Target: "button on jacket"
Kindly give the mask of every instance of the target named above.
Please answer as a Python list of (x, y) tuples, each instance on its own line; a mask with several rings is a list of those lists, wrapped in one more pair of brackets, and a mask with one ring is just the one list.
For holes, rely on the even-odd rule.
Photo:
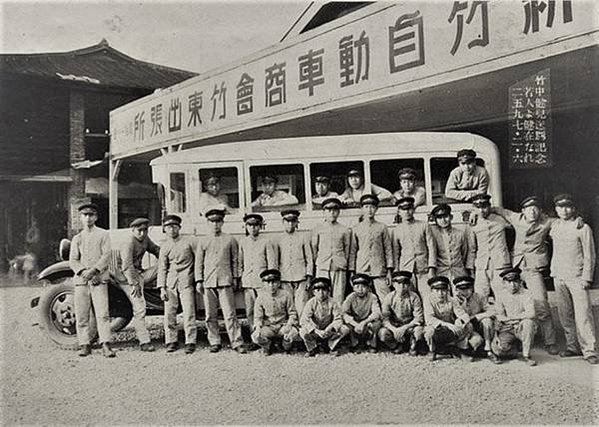
[(107, 231), (94, 225), (91, 229), (84, 229), (73, 238), (70, 249), (69, 264), (75, 275), (73, 281), (74, 285), (82, 285), (87, 283), (81, 276), (84, 270), (95, 269), (100, 273), (100, 280), (106, 280), (109, 278), (108, 271), (108, 267), (110, 260), (111, 248), (109, 235)]
[(550, 232), (553, 242), (553, 253), (551, 265), (551, 276), (566, 279), (580, 278), (588, 282), (592, 282), (593, 278), (596, 260), (596, 255), (594, 242), (591, 228), (586, 224), (580, 229), (576, 229), (576, 221), (572, 220), (566, 221), (558, 218), (553, 224)]
[(323, 330), (333, 323), (333, 327), (338, 329), (343, 324), (340, 306), (330, 297), (321, 302), (317, 298), (313, 297), (306, 304), (303, 309), (300, 321), (300, 324), (305, 333), (310, 333), (316, 329)]
[(263, 326), (283, 326), (285, 325), (294, 326), (298, 324), (298, 320), (297, 313), (292, 296), (286, 290), (278, 289), (276, 293), (273, 295), (265, 290), (261, 290), (256, 298), (254, 314), (255, 318), (255, 327), (258, 329)]
[(431, 233), (435, 241), (436, 252), (437, 274), (449, 277), (458, 277), (466, 274), (465, 269), (473, 269), (475, 256), (474, 245), (471, 234), (468, 234), (463, 230), (454, 227), (442, 228), (435, 225), (430, 227)]
[(501, 321), (503, 317), (512, 318), (518, 318), (535, 319), (535, 312), (534, 301), (529, 291), (523, 288), (514, 294), (508, 291), (500, 293), (495, 304), (495, 311), (497, 316), (497, 320)]
[(284, 233), (278, 238), (272, 241), (278, 261), (278, 265), (281, 276), (281, 281), (288, 282), (299, 282), (305, 280), (306, 275), (313, 275), (314, 265), (313, 255), (308, 236), (303, 233), (293, 232), (295, 233)]
[(242, 281), (242, 288), (252, 288), (257, 289), (262, 287), (262, 281), (259, 276), (261, 272), (267, 269), (271, 269), (276, 268), (276, 259), (274, 247), (269, 239), (261, 235), (255, 237), (247, 235), (239, 241), (239, 271)]
[(506, 240), (505, 228), (509, 227), (509, 223), (502, 217), (491, 212), (488, 218), (478, 217), (476, 225), (470, 227), (470, 229), (473, 234), (473, 239), (476, 253), (475, 264), (476, 269), (486, 270), (492, 259), (492, 265), (498, 270), (511, 267), (510, 255)]
[(197, 246), (195, 262), (195, 271), (196, 281), (204, 280), (203, 287), (208, 288), (226, 287), (233, 285), (233, 278), (239, 277), (238, 270), (238, 245), (236, 241), (232, 236), (222, 232), (217, 235), (209, 235), (200, 237)]
[(368, 319), (368, 322), (379, 320), (381, 317), (381, 313), (377, 297), (372, 293), (368, 292), (364, 297), (359, 297), (357, 293), (353, 292), (345, 299), (342, 307), (343, 319), (348, 323), (352, 320), (357, 322), (361, 322)]
[(332, 224), (327, 222), (314, 228), (312, 232), (311, 241), (312, 250), (316, 257), (316, 264), (317, 276), (328, 272), (342, 270), (347, 270), (351, 244), (351, 230), (341, 224), (337, 223)]
[(429, 267), (435, 267), (437, 263), (436, 258), (436, 254), (435, 243), (428, 224), (425, 222), (414, 219), (410, 221), (404, 221), (398, 224), (393, 231), (393, 257), (396, 270), (402, 270), (420, 273), (426, 272)]
[(160, 247), (153, 242), (147, 235), (141, 242), (131, 234), (120, 250), (121, 268), (129, 284), (138, 283), (140, 279), (139, 273), (143, 271), (142, 264), (143, 257), (147, 251), (148, 252), (159, 258)]
[(352, 234), (352, 241), (349, 260), (349, 270), (359, 273), (367, 274), (372, 277), (379, 277), (386, 276), (388, 269), (393, 269), (393, 249), (390, 235), (386, 225), (377, 221), (370, 221), (366, 219), (353, 228)]
[(162, 246), (159, 254), (157, 284), (159, 288), (184, 289), (194, 285), (194, 256), (196, 248), (196, 239), (190, 236), (180, 236), (175, 240), (168, 239)]
[(446, 197), (461, 201), (469, 201), (474, 195), (487, 193), (489, 182), (489, 175), (485, 168), (480, 166), (476, 165), (472, 173), (470, 174), (457, 167), (451, 171), (446, 185), (445, 192)]
[(382, 312), (383, 326), (390, 326), (398, 327), (409, 323), (415, 320), (417, 325), (424, 325), (424, 318), (422, 302), (419, 296), (414, 292), (410, 291), (408, 295), (403, 296), (399, 291), (393, 291), (385, 296), (382, 305)]
[(426, 325), (434, 328), (442, 322), (445, 322), (453, 324), (457, 318), (455, 312), (455, 303), (452, 298), (448, 298), (444, 303), (436, 294), (432, 294), (424, 300), (423, 305), (425, 319)]

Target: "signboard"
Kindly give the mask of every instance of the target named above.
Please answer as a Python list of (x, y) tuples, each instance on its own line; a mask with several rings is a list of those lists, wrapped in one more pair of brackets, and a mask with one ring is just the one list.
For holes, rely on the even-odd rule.
[(552, 166), (552, 134), (551, 101), (550, 69), (541, 71), (530, 77), (516, 83), (509, 88), (509, 139), (510, 167), (515, 169), (524, 168), (546, 168)]
[(377, 3), (214, 72), (201, 75), (111, 111), (111, 155), (115, 158), (286, 120), (323, 111), (354, 105), (522, 63), (580, 47), (580, 43), (596, 44), (599, 37), (599, 24), (591, 12), (592, 3), (563, 1), (429, 1), (395, 3)]

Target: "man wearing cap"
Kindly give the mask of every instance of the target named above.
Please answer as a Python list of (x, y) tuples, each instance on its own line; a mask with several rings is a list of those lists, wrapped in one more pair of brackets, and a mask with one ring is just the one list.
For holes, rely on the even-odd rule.
[(429, 271), (432, 277), (437, 263), (436, 258), (436, 253), (435, 242), (427, 222), (415, 219), (414, 214), (415, 210), (413, 197), (404, 197), (399, 199), (397, 204), (398, 212), (398, 223), (392, 233), (393, 257), (396, 272), (401, 270), (413, 272), (416, 286), (422, 298), (426, 298), (429, 292), (427, 284)]
[(212, 208), (226, 210), (228, 207), (228, 200), (226, 194), (220, 194), (220, 189), (221, 189), (219, 176), (211, 175), (204, 182), (205, 191), (200, 193), (199, 202), (199, 212), (204, 215), (208, 210)]
[(314, 262), (309, 235), (297, 232), (298, 223), (300, 212), (293, 209), (288, 209), (281, 211), (282, 220), (284, 228), (284, 233), (277, 238), (273, 239), (273, 243), (284, 289), (290, 292), (295, 301), (297, 313), (300, 317), (305, 304), (309, 298), (308, 289), (308, 285), (313, 275), (314, 266)]
[(347, 278), (348, 262), (350, 253), (351, 241), (351, 230), (338, 222), (340, 211), (342, 205), (339, 199), (335, 198), (330, 198), (323, 201), (322, 205), (325, 218), (325, 222), (312, 230), (311, 237), (311, 245), (313, 254), (316, 259), (315, 263), (316, 271), (315, 276), (320, 277), (328, 277), (332, 283), (332, 297), (340, 306), (345, 298), (345, 290)]
[(338, 198), (339, 194), (335, 192), (330, 190), (330, 178), (327, 176), (320, 175), (315, 177), (314, 182), (314, 187), (315, 191), (312, 197), (312, 202), (315, 204), (320, 205), (326, 200), (330, 198)]
[(263, 217), (258, 214), (246, 214), (243, 219), (245, 223), (246, 236), (239, 241), (239, 273), (241, 277), (241, 284), (244, 292), (244, 296), (247, 319), (251, 328), (254, 324), (254, 306), (258, 291), (262, 288), (262, 281), (259, 275), (265, 270), (275, 268), (277, 261), (273, 245), (269, 239), (259, 233), (263, 225)]
[(536, 362), (530, 357), (530, 353), (537, 327), (535, 320), (535, 308), (534, 301), (529, 291), (524, 288), (520, 277), (521, 271), (517, 266), (501, 273), (503, 284), (507, 289), (499, 294), (495, 303), (496, 321), (496, 334), (492, 342), (492, 351), (499, 357), (510, 355), (516, 351), (514, 344), (515, 340), (521, 341), (523, 361), (530, 366), (535, 366)]
[(467, 233), (463, 230), (452, 226), (452, 222), (453, 216), (451, 212), (451, 207), (447, 204), (439, 204), (431, 211), (431, 215), (434, 219), (435, 225), (431, 226), (431, 233), (435, 241), (436, 255), (436, 267), (435, 271), (436, 275), (444, 276), (452, 280), (458, 277), (474, 274), (474, 267), (475, 251), (472, 233)]
[(564, 357), (579, 355), (581, 350), (584, 358), (591, 364), (597, 364), (599, 360), (595, 348), (596, 343), (594, 318), (589, 293), (589, 289), (593, 281), (596, 258), (595, 247), (591, 228), (586, 224), (581, 228), (577, 228), (576, 210), (573, 198), (568, 194), (561, 194), (554, 198), (555, 208), (558, 218), (553, 224), (550, 233), (553, 243), (553, 252), (551, 264), (551, 275), (554, 279), (558, 304), (558, 314), (566, 336), (566, 350), (559, 354)]
[(476, 151), (469, 149), (463, 149), (457, 152), (458, 166), (451, 171), (446, 184), (445, 193), (445, 197), (459, 201), (468, 202), (477, 194), (486, 194), (489, 186), (489, 176), (487, 171), (484, 167), (476, 165), (475, 161), (476, 157)]
[(300, 335), (304, 342), (308, 351), (305, 357), (313, 357), (316, 353), (319, 343), (326, 342), (330, 350), (336, 355), (341, 355), (336, 349), (337, 344), (350, 333), (349, 328), (343, 324), (341, 312), (341, 307), (331, 296), (331, 280), (326, 277), (316, 277), (311, 284), (311, 290), (314, 295), (305, 305), (300, 321)]
[(353, 290), (344, 301), (342, 308), (343, 319), (350, 331), (351, 347), (356, 350), (361, 340), (369, 347), (369, 352), (377, 353), (377, 335), (381, 325), (381, 313), (379, 303), (377, 297), (370, 292), (372, 282), (370, 277), (367, 274), (357, 273), (351, 279)]
[(454, 299), (453, 300), (455, 304), (454, 311), (457, 317), (456, 322), (465, 328), (468, 332), (467, 342), (472, 350), (472, 355), (467, 359), (474, 361), (474, 355), (483, 343), (489, 359), (494, 363), (500, 363), (499, 359), (491, 350), (491, 345), (494, 334), (494, 326), (493, 319), (494, 313), (487, 299), (474, 292), (474, 279), (469, 276), (462, 276), (455, 279), (453, 283), (455, 291)]
[(423, 301), (423, 308), (425, 321), (424, 336), (430, 351), (430, 355), (431, 361), (435, 361), (437, 356), (437, 351), (440, 346), (446, 347), (450, 347), (454, 354), (458, 351), (454, 347), (464, 350), (468, 347), (466, 339), (468, 333), (462, 325), (456, 323), (457, 317), (455, 311), (455, 303), (449, 295), (449, 279), (443, 276), (436, 276), (429, 279), (428, 283), (431, 289), (430, 297)]
[(340, 199), (344, 204), (351, 205), (358, 205), (363, 195), (368, 194), (376, 195), (379, 201), (385, 201), (392, 200), (393, 196), (391, 192), (381, 187), (374, 184), (370, 184), (370, 189), (368, 192), (366, 189), (362, 172), (357, 169), (351, 169), (347, 175), (347, 183), (348, 185), (345, 191), (341, 194)]
[(395, 291), (390, 292), (384, 299), (382, 303), (382, 326), (378, 333), (379, 340), (395, 353), (399, 354), (405, 351), (405, 344), (409, 343), (409, 354), (413, 356), (417, 354), (417, 342), (423, 339), (424, 329), (424, 316), (421, 298), (415, 292), (411, 291), (411, 284), (412, 272), (408, 271), (399, 271), (392, 274), (392, 282)]
[(511, 259), (506, 237), (506, 228), (511, 226), (503, 217), (492, 212), (490, 200), (490, 196), (485, 194), (477, 194), (472, 200), (476, 218), (475, 222), (470, 224), (468, 231), (472, 233), (472, 240), (476, 255), (474, 263), (475, 267), (475, 292), (485, 297), (489, 296), (492, 288), (495, 298), (502, 289), (499, 273), (511, 267)]
[(298, 323), (298, 318), (292, 295), (281, 289), (280, 272), (275, 269), (269, 269), (262, 272), (260, 276), (263, 283), (263, 288), (256, 299), (255, 304), (255, 321), (252, 336), (252, 341), (263, 348), (265, 355), (270, 355), (272, 351), (272, 340), (277, 337), (283, 338), (283, 347), (288, 354), (290, 352), (294, 341), (299, 338), (299, 333), (297, 329)]
[(281, 190), (277, 189), (278, 180), (276, 176), (267, 175), (267, 176), (262, 177), (262, 181), (263, 193), (258, 196), (251, 204), (251, 207), (255, 208), (260, 207), (280, 206), (289, 205), (294, 205), (299, 203), (298, 199), (293, 195)]
[(91, 354), (91, 338), (89, 329), (90, 317), (90, 310), (92, 305), (95, 313), (99, 339), (102, 344), (102, 352), (105, 357), (115, 357), (115, 354), (110, 347), (111, 335), (108, 301), (108, 283), (110, 279), (108, 268), (111, 251), (109, 235), (107, 231), (95, 226), (98, 216), (98, 208), (93, 202), (79, 206), (80, 220), (83, 226), (81, 231), (73, 238), (70, 249), (69, 264), (74, 273), (73, 280), (77, 338), (80, 346), (79, 356), (85, 357)]
[(182, 220), (178, 215), (166, 215), (163, 220), (163, 230), (167, 238), (159, 252), (157, 285), (160, 290), (161, 298), (164, 302), (164, 324), (166, 351), (170, 353), (178, 350), (177, 312), (180, 300), (182, 308), (183, 325), (185, 336), (185, 353), (190, 354), (195, 351), (197, 339), (194, 282), (194, 259), (196, 251), (196, 240), (190, 236), (181, 236), (180, 232)]
[(414, 198), (414, 208), (426, 204), (426, 190), (421, 186), (416, 186), (416, 178), (417, 174), (415, 170), (411, 168), (403, 168), (399, 170), (398, 175), (400, 186), (399, 190), (395, 191), (393, 195), (396, 201), (405, 197), (410, 197)]
[(376, 195), (363, 195), (360, 201), (363, 219), (352, 231), (352, 243), (350, 248), (349, 265), (350, 274), (357, 273), (364, 274), (370, 277), (373, 283), (376, 294), (381, 301), (390, 291), (388, 279), (394, 267), (393, 248), (391, 237), (386, 225), (377, 221), (375, 217), (379, 202)]
[(205, 213), (209, 232), (204, 236), (200, 237), (197, 246), (195, 261), (195, 272), (196, 290), (203, 293), (203, 300), (206, 311), (206, 324), (211, 353), (218, 352), (222, 348), (218, 322), (218, 306), (222, 311), (225, 325), (232, 349), (242, 354), (247, 352), (242, 345), (241, 329), (236, 315), (234, 291), (233, 286), (237, 287), (239, 282), (238, 245), (235, 239), (222, 231), (225, 212), (217, 209), (212, 209)]
[(116, 275), (117, 282), (130, 301), (132, 306), (136, 333), (142, 351), (153, 351), (154, 347), (150, 343), (150, 336), (145, 323), (146, 305), (144, 294), (144, 286), (157, 279), (158, 264), (144, 270), (142, 266), (142, 260), (147, 251), (158, 258), (160, 249), (148, 236), (149, 218), (136, 218), (130, 223), (131, 233), (120, 249), (120, 268)]

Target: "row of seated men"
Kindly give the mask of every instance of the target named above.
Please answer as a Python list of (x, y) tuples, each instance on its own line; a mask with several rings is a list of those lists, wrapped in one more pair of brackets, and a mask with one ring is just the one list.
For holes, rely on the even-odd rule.
[[(522, 203), (522, 214), (491, 207), (489, 195), (478, 194), (473, 199), (473, 221), (466, 231), (451, 226), (451, 208), (447, 205), (436, 206), (433, 212), (436, 226), (414, 219), (414, 199), (409, 196), (398, 201), (398, 214), (401, 220), (390, 233), (386, 225), (376, 221), (378, 198), (374, 195), (362, 195), (361, 206), (364, 220), (351, 230), (338, 222), (342, 204), (335, 198), (323, 201), (325, 221), (308, 235), (296, 232), (300, 213), (293, 210), (283, 210), (281, 214), (285, 232), (271, 240), (260, 234), (263, 223), (260, 214), (245, 215), (247, 236), (238, 240), (221, 231), (226, 212), (216, 209), (206, 212), (209, 234), (198, 238), (180, 235), (181, 219), (175, 215), (167, 215), (162, 223), (167, 240), (160, 249), (147, 238), (147, 219), (132, 222), (132, 238), (122, 250), (124, 283), (120, 282), (133, 303), (138, 336), (145, 336), (143, 286), (151, 272), (141, 270), (141, 259), (147, 249), (158, 255), (157, 280), (165, 306), (165, 336), (168, 352), (177, 350), (176, 314), (180, 300), (182, 306), (187, 352), (194, 352), (197, 333), (195, 326), (195, 292), (201, 292), (206, 312), (206, 321), (211, 352), (221, 349), (216, 310), (221, 307), (232, 348), (245, 353), (234, 305), (234, 290), (242, 287), (250, 325), (255, 325), (253, 309), (263, 284), (259, 276), (264, 270), (278, 268), (284, 287), (291, 293), (300, 319), (309, 297), (308, 286), (313, 277), (325, 277), (331, 281), (333, 299), (341, 306), (345, 300), (345, 285), (348, 277), (367, 276), (380, 302), (390, 293), (391, 272), (408, 271), (413, 275), (412, 282), (425, 304), (432, 293), (427, 281), (440, 276), (454, 281), (465, 276), (474, 277), (474, 291), (487, 303), (492, 289), (497, 301), (504, 288), (501, 275), (515, 266), (520, 267), (535, 307), (535, 321), (539, 324), (549, 354), (557, 354), (554, 329), (541, 271), (549, 265), (547, 238), (552, 237), (554, 244), (551, 271), (556, 286), (559, 317), (566, 334), (566, 349), (561, 352), (563, 357), (582, 354), (589, 363), (596, 363), (594, 324), (588, 291), (592, 279), (595, 256), (591, 230), (577, 215), (572, 197), (564, 193), (554, 198), (557, 220), (541, 214), (538, 197), (527, 197)], [(516, 242), (512, 255), (507, 248), (504, 230), (510, 223), (516, 229)], [(150, 344), (141, 338), (142, 350)]]

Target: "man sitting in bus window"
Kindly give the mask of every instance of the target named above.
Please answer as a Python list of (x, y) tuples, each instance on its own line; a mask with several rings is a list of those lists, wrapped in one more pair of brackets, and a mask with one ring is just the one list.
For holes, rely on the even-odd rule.
[(476, 165), (475, 161), (476, 157), (476, 151), (469, 149), (463, 149), (457, 152), (457, 157), (459, 165), (451, 171), (445, 189), (445, 197), (464, 202), (470, 201), (475, 195), (487, 193), (489, 182), (489, 177), (488, 173), (484, 167)]
[(405, 197), (410, 197), (414, 198), (414, 208), (426, 204), (426, 192), (424, 187), (416, 185), (416, 176), (417, 174), (415, 170), (411, 168), (403, 168), (399, 170), (398, 175), (400, 186), (400, 188), (392, 195), (398, 200)]
[(321, 205), (324, 200), (331, 198), (338, 198), (339, 194), (335, 192), (330, 189), (331, 184), (329, 176), (320, 175), (315, 177), (314, 184), (315, 192), (312, 198), (312, 202), (315, 204)]
[(362, 196), (366, 194), (372, 194), (377, 196), (380, 202), (391, 200), (393, 199), (392, 193), (386, 189), (373, 184), (370, 187), (370, 192), (365, 189), (364, 177), (360, 171), (356, 169), (351, 169), (347, 175), (347, 180), (348, 186), (345, 191), (341, 194), (340, 199), (344, 204), (351, 205), (358, 205)]
[(269, 175), (262, 177), (263, 193), (258, 196), (251, 204), (252, 208), (261, 207), (277, 206), (288, 205), (293, 205), (299, 203), (298, 199), (293, 195), (281, 190), (277, 190), (277, 184), (278, 180), (276, 176)]
[(199, 210), (201, 214), (206, 214), (204, 213), (211, 209), (218, 209), (225, 210), (229, 207), (227, 197), (225, 194), (220, 194), (220, 179), (216, 176), (212, 175), (206, 179), (204, 186), (206, 191), (200, 194), (199, 203)]

